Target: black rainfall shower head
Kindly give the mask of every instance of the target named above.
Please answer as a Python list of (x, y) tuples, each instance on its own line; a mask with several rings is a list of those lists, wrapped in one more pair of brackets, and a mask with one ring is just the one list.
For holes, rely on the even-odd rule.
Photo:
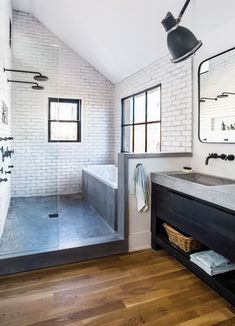
[(15, 83), (26, 84), (32, 85), (32, 87), (31, 85), (32, 89), (37, 90), (42, 90), (45, 88), (39, 85), (37, 84), (39, 83), (33, 82), (24, 81), (18, 80), (13, 80), (7, 79), (7, 82), (11, 83)]
[(20, 73), (33, 74), (35, 75), (34, 78), (36, 81), (40, 81), (42, 82), (47, 81), (50, 79), (47, 76), (43, 75), (39, 72), (24, 70), (12, 69), (8, 69), (4, 67), (4, 72), (15, 72)]
[(44, 88), (45, 87), (38, 85), (36, 82), (35, 85), (32, 86), (32, 89), (37, 90), (43, 90)]
[(217, 98), (226, 98), (230, 95), (226, 94), (223, 93), (219, 95), (218, 94)]
[(230, 96), (228, 95), (235, 95), (235, 93), (231, 92), (223, 92), (223, 93), (217, 96), (217, 98), (226, 98)]
[(48, 77), (41, 74), (38, 74), (34, 76), (34, 80), (44, 82), (44, 81), (48, 81), (49, 78)]

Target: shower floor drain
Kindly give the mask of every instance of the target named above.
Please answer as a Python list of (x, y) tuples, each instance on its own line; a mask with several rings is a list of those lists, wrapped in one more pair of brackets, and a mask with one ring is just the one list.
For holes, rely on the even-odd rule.
[(59, 216), (59, 214), (57, 213), (53, 214), (49, 214), (49, 218), (58, 218)]

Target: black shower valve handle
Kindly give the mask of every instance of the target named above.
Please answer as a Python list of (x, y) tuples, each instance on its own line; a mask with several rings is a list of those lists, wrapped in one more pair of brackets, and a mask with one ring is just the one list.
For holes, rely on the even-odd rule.
[(227, 156), (226, 160), (230, 161), (234, 161), (235, 159), (235, 155), (231, 154)]
[(223, 160), (227, 160), (227, 155), (225, 154), (221, 154), (220, 158)]
[(13, 172), (9, 171), (5, 171), (5, 174), (11, 174)]
[(9, 170), (10, 169), (14, 168), (14, 165), (8, 165)]
[(0, 141), (5, 141), (12, 140), (15, 138), (11, 137), (0, 137)]

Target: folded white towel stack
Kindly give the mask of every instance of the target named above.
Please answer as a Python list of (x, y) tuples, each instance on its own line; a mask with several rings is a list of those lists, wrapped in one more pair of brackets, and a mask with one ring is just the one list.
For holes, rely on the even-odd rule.
[(235, 264), (230, 262), (228, 259), (220, 255), (212, 250), (207, 250), (209, 251), (205, 251), (196, 253), (190, 255), (190, 260), (201, 268), (210, 275), (215, 275), (223, 273), (230, 271), (235, 270)]

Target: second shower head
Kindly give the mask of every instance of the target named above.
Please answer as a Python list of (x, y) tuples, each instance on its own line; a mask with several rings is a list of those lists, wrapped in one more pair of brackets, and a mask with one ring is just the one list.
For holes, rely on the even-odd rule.
[(28, 84), (33, 85), (30, 87), (34, 90), (43, 90), (44, 88), (44, 87), (39, 85), (39, 84), (35, 82), (31, 82), (18, 80), (12, 80), (8, 79), (7, 82), (13, 83)]

